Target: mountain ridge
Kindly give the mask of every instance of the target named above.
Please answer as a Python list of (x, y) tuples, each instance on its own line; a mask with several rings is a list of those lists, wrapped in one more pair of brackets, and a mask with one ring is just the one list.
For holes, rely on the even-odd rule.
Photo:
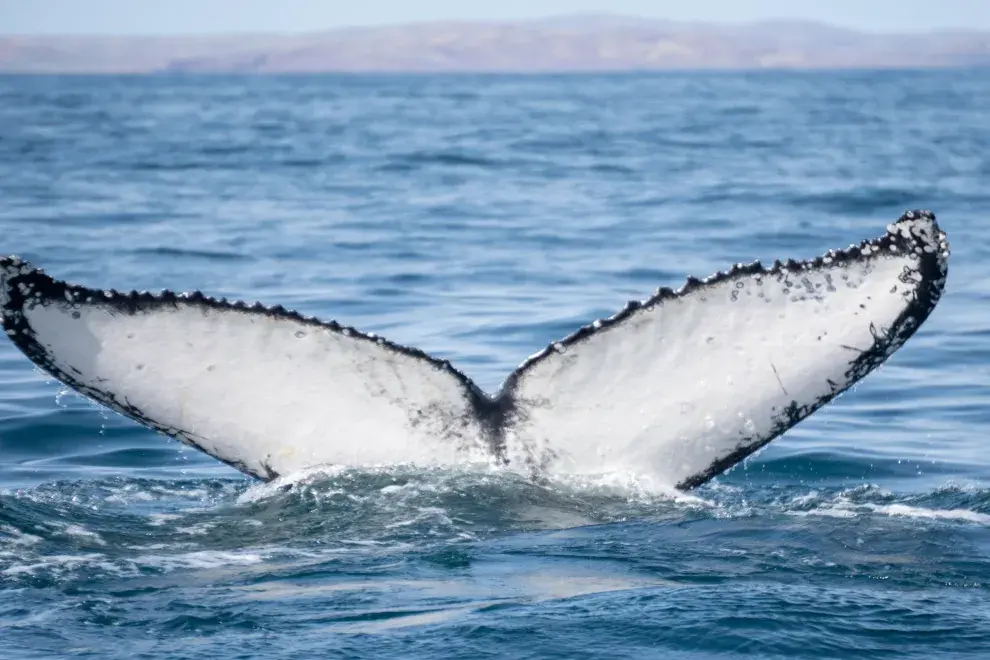
[(439, 21), (379, 26), (356, 26), (295, 34), (263, 34), (123, 36), (0, 36), (0, 73), (143, 73), (180, 72), (217, 73), (424, 72), (546, 72), (703, 69), (927, 68), (990, 65), (990, 31), (943, 29), (920, 33), (882, 33), (861, 31), (820, 22), (782, 18), (750, 23), (681, 22), (612, 14), (575, 14), (538, 19), (509, 21)]

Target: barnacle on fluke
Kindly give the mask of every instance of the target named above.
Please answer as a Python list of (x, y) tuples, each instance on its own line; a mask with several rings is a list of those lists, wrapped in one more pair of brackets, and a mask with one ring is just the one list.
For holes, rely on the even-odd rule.
[(196, 447), (246, 473), (264, 479), (320, 464), (448, 464), (492, 460), (530, 472), (600, 473), (619, 470), (646, 472), (681, 488), (694, 488), (731, 467), (818, 409), (882, 363), (916, 331), (938, 303), (945, 284), (949, 247), (932, 213), (912, 210), (888, 227), (885, 235), (805, 261), (739, 264), (705, 278), (688, 277), (679, 289), (661, 287), (647, 300), (629, 302), (613, 316), (591, 322), (529, 357), (508, 376), (495, 396), (486, 394), (448, 361), (332, 321), (324, 321), (276, 306), (214, 298), (202, 293), (100, 291), (56, 280), (15, 257), (0, 258), (0, 298), (6, 335), (34, 363), (73, 389), (135, 420)]

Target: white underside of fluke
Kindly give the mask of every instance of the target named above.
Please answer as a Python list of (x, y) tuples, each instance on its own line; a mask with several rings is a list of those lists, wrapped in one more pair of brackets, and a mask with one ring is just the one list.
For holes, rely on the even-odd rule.
[[(78, 373), (84, 384), (115, 394), (120, 404), (141, 410), (143, 416), (167, 426), (208, 453), (262, 475), (269, 470), (281, 474), (317, 464), (452, 463), (462, 459), (482, 438), (460, 383), (428, 362), (317, 326), (307, 327), (293, 320), (178, 303), (149, 313), (120, 314), (107, 307), (81, 305), (79, 311), (64, 303), (35, 307), (25, 313), (40, 343), (59, 356), (59, 368)], [(461, 424), (456, 436), (446, 432), (447, 424)]]
[(511, 428), (526, 446), (537, 440), (556, 457), (548, 462), (550, 471), (569, 473), (596, 473), (641, 470), (669, 483), (678, 483), (755, 439), (769, 437), (793, 405), (809, 405), (849, 385), (855, 361), (874, 345), (874, 333), (889, 329), (905, 308), (913, 289), (898, 279), (911, 256), (878, 258), (814, 271), (770, 276), (757, 274), (722, 282), (633, 312), (622, 324), (592, 334), (582, 343), (550, 352), (538, 365), (523, 372), (515, 391), (527, 411), (526, 419)]
[(286, 311), (213, 300), (198, 294), (157, 296), (96, 291), (56, 281), (13, 257), (0, 260), (0, 297), (6, 334), (39, 366), (83, 394), (255, 476), (266, 479), (323, 464), (356, 466), (390, 464), (444, 465), (496, 460), (525, 471), (558, 474), (638, 473), (686, 489), (706, 481), (773, 439), (868, 373), (902, 345), (934, 308), (944, 285), (948, 247), (931, 214), (913, 212), (890, 227), (886, 236), (812, 262), (740, 267), (702, 281), (691, 281), (680, 291), (661, 290), (651, 299), (583, 329), (529, 359), (507, 379), (497, 397), (488, 397), (446, 362), (333, 323), (325, 323)]

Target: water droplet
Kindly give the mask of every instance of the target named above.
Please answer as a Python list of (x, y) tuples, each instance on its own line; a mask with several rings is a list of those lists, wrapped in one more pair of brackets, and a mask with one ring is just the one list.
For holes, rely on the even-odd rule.
[(305, 332), (300, 330), (295, 332), (295, 337), (298, 338), (303, 338), (307, 335), (306, 334)]
[(61, 387), (57, 393), (56, 392), (55, 401), (56, 405), (60, 407), (65, 407), (68, 405), (62, 400), (69, 395), (73, 393), (69, 388), (65, 387)]
[(80, 312), (76, 311), (73, 311), (71, 315), (73, 319), (79, 319), (82, 317), (81, 316)]

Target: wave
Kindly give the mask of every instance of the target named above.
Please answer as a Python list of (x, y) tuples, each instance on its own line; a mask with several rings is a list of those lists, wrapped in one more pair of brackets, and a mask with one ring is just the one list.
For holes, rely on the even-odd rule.
[(867, 527), (898, 531), (907, 539), (923, 531), (941, 535), (949, 528), (990, 526), (990, 489), (950, 484), (922, 493), (896, 494), (870, 484), (847, 488), (810, 488), (798, 485), (753, 490), (727, 483), (714, 483), (690, 495), (656, 489), (631, 477), (532, 482), (506, 470), (419, 470), (400, 468), (311, 470), (262, 485), (239, 479), (201, 480), (108, 479), (93, 481), (57, 481), (14, 491), (0, 491), (0, 574), (11, 579), (64, 580), (93, 571), (122, 576), (178, 570), (286, 562), (318, 563), (346, 555), (427, 556), (443, 563), (471, 563), (470, 555), (458, 555), (457, 547), (534, 534), (541, 535), (639, 524), (662, 530), (674, 544), (694, 525), (725, 525), (727, 535), (760, 533), (764, 526), (794, 531), (783, 520), (805, 521), (799, 533), (814, 536)]
[(160, 246), (152, 248), (137, 248), (130, 252), (135, 255), (159, 257), (205, 259), (215, 261), (250, 261), (254, 259), (248, 254), (216, 250), (201, 250)]

